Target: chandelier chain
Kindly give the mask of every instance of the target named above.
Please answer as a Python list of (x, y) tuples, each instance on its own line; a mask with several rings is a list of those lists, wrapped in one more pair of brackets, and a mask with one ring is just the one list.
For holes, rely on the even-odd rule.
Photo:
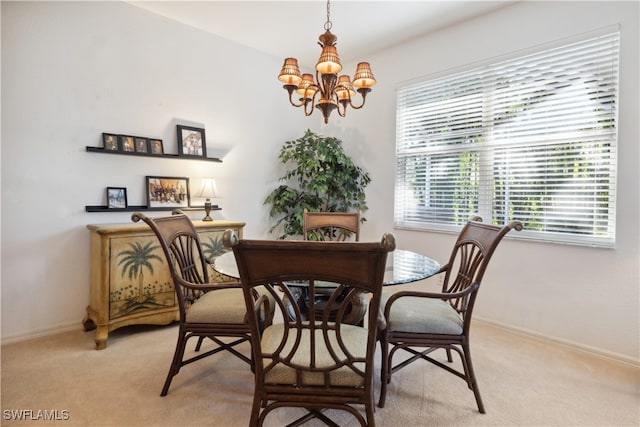
[(324, 28), (327, 32), (328, 31), (330, 30), (332, 26), (332, 22), (330, 20), (330, 0), (327, 0), (327, 19), (325, 23)]

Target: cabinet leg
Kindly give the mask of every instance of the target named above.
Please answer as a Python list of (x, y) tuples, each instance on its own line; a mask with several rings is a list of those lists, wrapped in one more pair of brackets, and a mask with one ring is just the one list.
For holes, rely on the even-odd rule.
[(109, 330), (109, 326), (98, 326), (93, 319), (91, 307), (87, 307), (87, 312), (82, 322), (85, 331), (90, 331), (96, 329), (95, 336), (96, 349), (101, 350), (106, 348), (106, 343)]
[(109, 331), (108, 327), (104, 326), (97, 326), (97, 331), (96, 329), (95, 337), (96, 349), (98, 350), (102, 350), (106, 348), (107, 344), (107, 339)]
[(83, 320), (82, 322), (84, 330), (85, 331), (90, 331), (96, 328), (96, 325), (92, 319), (87, 315)]

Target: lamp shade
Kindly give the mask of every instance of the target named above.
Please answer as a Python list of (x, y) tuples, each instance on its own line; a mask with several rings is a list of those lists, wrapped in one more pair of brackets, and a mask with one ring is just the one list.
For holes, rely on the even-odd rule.
[(215, 184), (215, 179), (211, 178), (203, 178), (200, 191), (197, 196), (201, 198), (210, 199), (216, 197)]
[(369, 88), (375, 85), (376, 81), (373, 74), (368, 62), (362, 62), (357, 65), (356, 71), (353, 80), (353, 86), (360, 88)]
[(296, 90), (297, 94), (304, 98), (312, 99), (315, 93), (319, 88), (315, 85), (313, 75), (307, 73), (303, 74), (302, 79)]
[(355, 92), (351, 83), (349, 76), (345, 75), (341, 75), (338, 80), (337, 86), (336, 87), (335, 92), (339, 100), (343, 100), (348, 99), (355, 96)]
[(293, 58), (286, 58), (278, 78), (280, 81), (287, 85), (292, 85), (296, 86), (300, 83), (302, 79), (300, 71), (298, 66), (297, 59)]
[(316, 70), (323, 74), (338, 74), (342, 70), (342, 66), (340, 60), (337, 50), (335, 46), (328, 45), (323, 47), (321, 55), (316, 65)]

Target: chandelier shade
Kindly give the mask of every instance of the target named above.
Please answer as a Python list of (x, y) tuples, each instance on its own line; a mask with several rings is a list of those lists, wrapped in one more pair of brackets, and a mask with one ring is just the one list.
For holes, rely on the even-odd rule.
[(353, 81), (353, 85), (358, 88), (369, 88), (375, 85), (376, 81), (371, 70), (369, 62), (362, 62), (358, 64), (354, 77)]
[(286, 58), (279, 76), (279, 80), (287, 85), (297, 85), (301, 82), (302, 78), (298, 66), (297, 59), (293, 58)]
[(342, 69), (342, 64), (341, 66), (339, 55), (335, 46), (325, 46), (322, 51), (321, 55), (316, 66), (316, 70), (322, 74), (335, 74), (339, 73)]
[[(337, 37), (330, 31), (332, 24), (330, 20), (330, 1), (327, 0), (327, 20), (325, 24), (325, 32), (319, 36), (319, 44), (322, 49), (320, 56), (316, 64), (315, 77), (309, 73), (301, 74), (296, 58), (286, 58), (277, 79), (282, 82), (289, 95), (289, 102), (295, 107), (303, 107), (306, 116), (311, 115), (315, 108), (321, 109), (324, 119), (324, 123), (328, 123), (331, 112), (336, 109), (341, 117), (345, 117), (347, 108), (359, 109), (364, 106), (367, 94), (376, 83), (374, 75), (368, 62), (359, 62), (352, 80), (346, 75), (337, 76), (342, 70), (342, 66), (336, 46)], [(357, 91), (361, 96), (362, 100), (360, 105), (354, 105), (353, 101)], [(294, 93), (300, 97), (298, 101), (294, 101)]]
[(348, 99), (356, 95), (355, 91), (348, 75), (342, 75), (338, 78), (338, 82), (336, 90), (336, 94), (339, 100), (343, 100)]

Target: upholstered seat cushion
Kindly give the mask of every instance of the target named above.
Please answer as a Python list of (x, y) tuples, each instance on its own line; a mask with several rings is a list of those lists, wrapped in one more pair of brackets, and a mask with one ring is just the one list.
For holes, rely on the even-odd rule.
[[(295, 366), (310, 367), (310, 340), (311, 332), (304, 328), (300, 344), (292, 358), (290, 365), (281, 362), (277, 363), (265, 374), (265, 381), (269, 384), (297, 384)], [(341, 336), (346, 347), (353, 356), (363, 360), (366, 354), (367, 336), (367, 329), (357, 326), (346, 324), (341, 324)], [(363, 373), (358, 373), (349, 366), (338, 366), (330, 372), (329, 376), (331, 385), (359, 387), (363, 386), (364, 382), (363, 369), (364, 371), (364, 362), (355, 362), (354, 367)], [(284, 324), (278, 323), (265, 329), (261, 341), (262, 353), (273, 353), (284, 339)], [(315, 362), (317, 368), (326, 368), (337, 364), (328, 349), (321, 330), (315, 330)], [(325, 385), (325, 380), (324, 372), (316, 372), (302, 371), (302, 385)], [(342, 365), (342, 361), (347, 359), (338, 342), (335, 331), (330, 330), (329, 335), (329, 344), (334, 351), (339, 361), (337, 365)], [(280, 354), (283, 359), (290, 353), (296, 338), (296, 329), (290, 329), (284, 349)], [(273, 364), (271, 358), (264, 358), (264, 365), (266, 369)]]
[(245, 322), (246, 307), (242, 290), (241, 288), (229, 288), (206, 292), (188, 308), (186, 315), (186, 321), (190, 323), (234, 323), (241, 324)]
[[(398, 331), (416, 333), (459, 335), (463, 333), (463, 322), (461, 317), (449, 303), (440, 299), (413, 297), (401, 297), (393, 302), (388, 321), (388, 329), (392, 331)], [(391, 294), (383, 294), (382, 304), (385, 306)]]
[[(186, 313), (186, 321), (189, 323), (216, 323), (245, 324), (246, 305), (244, 299), (242, 288), (227, 288), (208, 292), (203, 295), (190, 306)], [(258, 287), (258, 294), (268, 294), (271, 312), (273, 313), (275, 300), (263, 287)]]

